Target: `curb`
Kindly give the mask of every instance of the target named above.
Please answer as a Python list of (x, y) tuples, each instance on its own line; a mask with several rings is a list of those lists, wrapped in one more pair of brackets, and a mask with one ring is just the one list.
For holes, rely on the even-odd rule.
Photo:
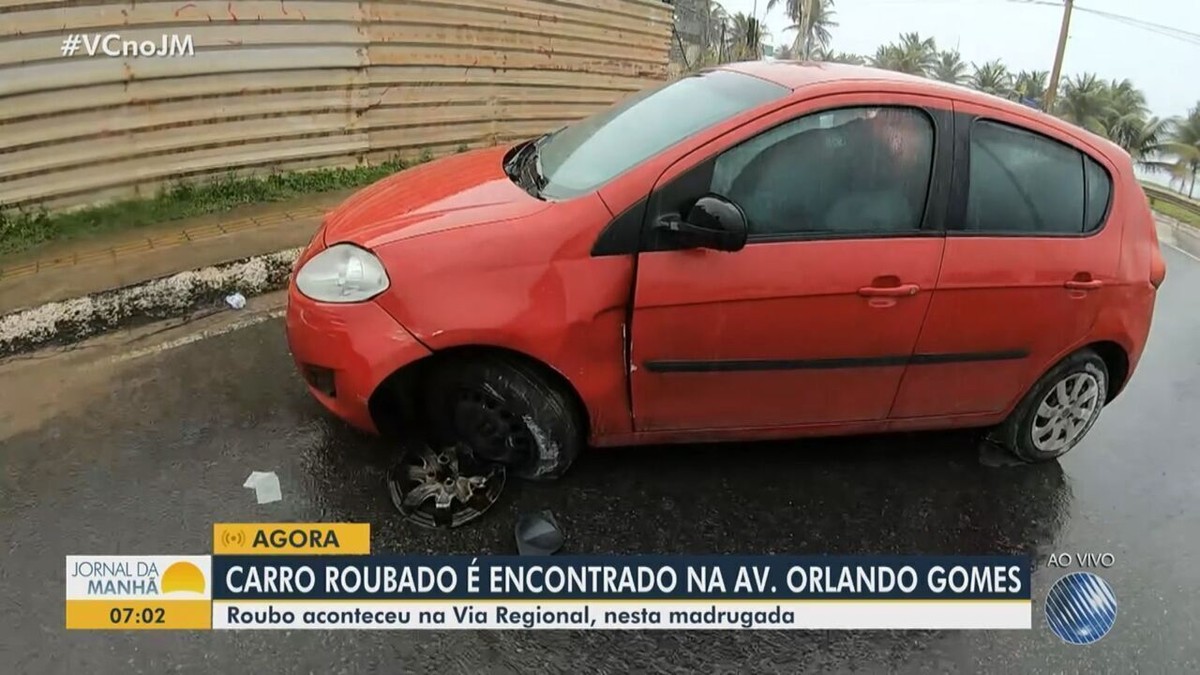
[(38, 348), (68, 344), (105, 332), (183, 315), (202, 308), (221, 306), (226, 295), (237, 292), (249, 297), (281, 289), (286, 286), (292, 265), (302, 250), (298, 247), (170, 275), (135, 284), (20, 310), (0, 316), (0, 358), (31, 351)]
[(336, 202), (331, 206), (314, 206), (295, 209), (280, 209), (255, 216), (245, 217), (198, 226), (187, 227), (154, 235), (136, 237), (114, 244), (53, 256), (40, 257), (18, 264), (0, 265), (0, 279), (8, 279), (36, 274), (42, 271), (66, 267), (101, 259), (117, 260), (132, 254), (164, 249), (199, 241), (203, 241), (245, 231), (313, 218), (319, 218), (336, 206)]

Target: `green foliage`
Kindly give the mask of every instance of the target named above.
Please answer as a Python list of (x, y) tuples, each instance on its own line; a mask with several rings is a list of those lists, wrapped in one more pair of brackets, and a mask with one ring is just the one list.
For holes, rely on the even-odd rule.
[(939, 55), (934, 38), (921, 38), (918, 32), (901, 34), (899, 42), (880, 46), (870, 60), (870, 64), (875, 67), (921, 76), (927, 76), (938, 68)]
[[(1182, 192), (1192, 192), (1200, 169), (1200, 103), (1185, 116), (1164, 120), (1149, 115), (1144, 93), (1128, 79), (1107, 81), (1093, 73), (1083, 73), (1062, 79), (1052, 114), (1116, 142), (1146, 169), (1167, 171)], [(1049, 85), (1049, 73), (1045, 71), (1020, 71), (1014, 75), (1000, 59), (972, 66), (970, 74), (957, 51), (939, 51), (934, 40), (915, 33), (904, 33), (898, 41), (879, 46), (868, 62), (872, 66), (970, 86), (986, 93), (1016, 101), (1033, 101), (1040, 106)]]
[[(833, 8), (834, 0), (785, 0), (785, 13), (794, 23), (785, 28), (784, 32), (795, 32), (796, 36), (790, 50), (791, 57), (802, 60), (816, 58), (816, 54), (828, 50), (832, 40), (831, 29), (839, 26), (833, 19), (835, 12)], [(780, 0), (768, 0), (767, 5), (768, 12), (776, 6)]]
[[(129, 199), (68, 212), (50, 214), (42, 207), (9, 209), (0, 208), (0, 254), (22, 251), (48, 241), (134, 228), (206, 214), (221, 212), (246, 204), (281, 201), (305, 195), (368, 185), (405, 168), (404, 161), (395, 158), (376, 165), (319, 169), (310, 171), (275, 173), (264, 176), (239, 176), (234, 173), (220, 175), (203, 182), (178, 181), (167, 186), (152, 198)], [(424, 162), (433, 156), (426, 151), (421, 157)]]
[(1022, 70), (1016, 75), (1012, 91), (1013, 97), (1017, 100), (1026, 99), (1037, 102), (1039, 106), (1044, 99), (1048, 83), (1049, 71), (1026, 71)]
[(769, 37), (760, 21), (743, 13), (738, 12), (729, 17), (725, 34), (726, 44), (723, 50), (723, 60), (729, 61), (754, 60), (762, 58), (764, 38)]
[(943, 50), (938, 53), (937, 60), (929, 74), (933, 79), (958, 85), (964, 84), (968, 78), (968, 67), (957, 50)]
[[(781, 59), (807, 57), (816, 60), (878, 67), (972, 87), (996, 96), (1041, 106), (1049, 86), (1049, 71), (1012, 71), (999, 59), (976, 65), (964, 63), (958, 50), (939, 50), (934, 38), (923, 38), (916, 32), (902, 33), (897, 41), (879, 46), (872, 57), (836, 52), (831, 47), (835, 0), (767, 0), (768, 11), (782, 4), (786, 15), (794, 22), (784, 30), (797, 33), (795, 42), (776, 51)], [(1165, 120), (1149, 116), (1144, 93), (1129, 80), (1107, 81), (1089, 72), (1062, 79), (1052, 114), (1114, 141), (1146, 169), (1166, 171), (1181, 191), (1194, 193), (1200, 166), (1200, 104), (1185, 116)], [(723, 29), (724, 43), (715, 45), (710, 53), (703, 54), (693, 66), (696, 70), (729, 61), (760, 57), (762, 35), (755, 19), (740, 13), (729, 16), (717, 2), (709, 2), (708, 15)]]
[(0, 253), (9, 250), (17, 250), (51, 238), (55, 229), (47, 212), (41, 208), (31, 210), (27, 209), (9, 210), (0, 209)]
[(1012, 95), (1013, 85), (1013, 76), (999, 59), (979, 65), (973, 65), (973, 72), (970, 78), (970, 85), (977, 90), (997, 96), (1006, 97)]
[(1164, 123), (1160, 136), (1163, 142), (1155, 148), (1163, 158), (1153, 164), (1168, 171), (1174, 182), (1178, 182), (1181, 192), (1186, 191), (1189, 197), (1196, 197), (1196, 178), (1200, 171), (1200, 100), (1195, 107), (1191, 108), (1186, 115), (1173, 118)]
[(841, 52), (832, 52), (827, 54), (823, 53), (816, 57), (817, 60), (834, 63), (838, 63), (861, 66), (866, 65), (868, 60), (864, 57), (856, 54)]
[(1152, 209), (1181, 222), (1196, 228), (1200, 228), (1200, 211), (1196, 210), (1190, 210), (1175, 204), (1156, 199), (1152, 196), (1148, 196), (1149, 201)]

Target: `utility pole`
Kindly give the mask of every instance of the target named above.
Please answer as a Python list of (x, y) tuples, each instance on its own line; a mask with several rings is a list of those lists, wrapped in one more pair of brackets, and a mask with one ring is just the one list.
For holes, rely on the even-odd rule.
[(1055, 60), (1048, 88), (1043, 98), (1043, 109), (1047, 112), (1051, 112), (1055, 97), (1058, 90), (1065, 50), (1069, 32), (1069, 27), (1073, 6), (1073, 0), (1065, 0), (1064, 12), (1060, 31)]

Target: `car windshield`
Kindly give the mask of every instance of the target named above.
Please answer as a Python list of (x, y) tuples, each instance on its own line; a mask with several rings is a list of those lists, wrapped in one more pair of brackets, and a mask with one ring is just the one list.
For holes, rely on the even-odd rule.
[(785, 96), (789, 89), (758, 78), (729, 71), (718, 70), (691, 75), (662, 86), (637, 93), (612, 107), (552, 134), (539, 143), (537, 154), (541, 196), (552, 199), (565, 199), (593, 190), (659, 152), (716, 123), (769, 101)]

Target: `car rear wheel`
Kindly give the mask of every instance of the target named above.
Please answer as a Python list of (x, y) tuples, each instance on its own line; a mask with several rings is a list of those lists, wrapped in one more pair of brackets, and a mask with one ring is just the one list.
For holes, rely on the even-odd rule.
[(435, 441), (448, 444), (459, 442), (471, 449), (478, 459), (505, 464), (511, 474), (530, 480), (552, 480), (564, 474), (581, 451), (586, 439), (582, 415), (569, 392), (534, 366), (518, 358), (501, 355), (488, 355), (465, 359), (455, 359), (442, 364), (432, 372), (426, 383), (426, 408)]
[(1010, 416), (993, 434), (992, 438), (1022, 460), (1029, 462), (1047, 461), (1061, 456), (1076, 446), (1090, 430), (1098, 418), (1107, 399), (1108, 373), (1105, 363), (1092, 349), (1084, 349), (1065, 359), (1044, 375), (1025, 396)]

